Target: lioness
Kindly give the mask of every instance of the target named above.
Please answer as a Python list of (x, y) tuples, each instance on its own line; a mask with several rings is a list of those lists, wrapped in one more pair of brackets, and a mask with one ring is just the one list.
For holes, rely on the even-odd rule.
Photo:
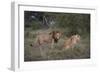
[(66, 49), (73, 48), (77, 43), (78, 45), (78, 43), (80, 40), (80, 35), (74, 35), (72, 36), (66, 40), (65, 41), (63, 47)]

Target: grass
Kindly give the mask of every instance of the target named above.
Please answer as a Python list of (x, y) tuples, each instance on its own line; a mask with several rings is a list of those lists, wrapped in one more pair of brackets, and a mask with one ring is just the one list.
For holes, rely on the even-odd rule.
[[(24, 53), (25, 51), (24, 56), (24, 61), (34, 61), (49, 60), (56, 60), (71, 59), (85, 59), (90, 58), (90, 39), (88, 35), (84, 35), (84, 36), (83, 38), (81, 34), (81, 39), (80, 43), (75, 46), (74, 48), (70, 48), (66, 50), (67, 49), (62, 48), (62, 46), (64, 42), (65, 36), (62, 36), (58, 43), (53, 45), (55, 46), (52, 48), (50, 48), (50, 44), (44, 44), (41, 49), (43, 51), (40, 51), (40, 47), (35, 43), (34, 43), (36, 36), (37, 32), (49, 32), (52, 30), (50, 29), (51, 30), (48, 30), (44, 31), (46, 30), (31, 31), (25, 31), (24, 48)], [(33, 44), (33, 46), (29, 45), (32, 44)], [(41, 54), (42, 52), (42, 56)]]

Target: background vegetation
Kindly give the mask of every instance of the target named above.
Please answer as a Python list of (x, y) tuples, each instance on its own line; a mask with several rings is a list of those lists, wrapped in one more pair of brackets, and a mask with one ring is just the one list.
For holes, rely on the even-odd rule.
[[(72, 13), (59, 13), (53, 12), (55, 13), (49, 12), (39, 12), (29, 11), (25, 11), (24, 14), (24, 29), (25, 27), (24, 32), (24, 60), (27, 61), (32, 61), (49, 60), (54, 60), (71, 59), (83, 59), (90, 58), (90, 14), (86, 14)], [(47, 33), (52, 31), (53, 30), (58, 30), (62, 32), (63, 34), (63, 35), (57, 44), (55, 44), (53, 49), (51, 49), (49, 44), (46, 44), (42, 46), (43, 49), (42, 50), (43, 56), (41, 56), (41, 53), (38, 45), (34, 43), (35, 40), (38, 32), (40, 32)], [(67, 49), (69, 50), (64, 50), (62, 47), (62, 45), (64, 41), (64, 39), (69, 37), (75, 34), (79, 34), (81, 36), (81, 40), (80, 43), (73, 48)], [(35, 44), (32, 46), (30, 46), (30, 44)]]

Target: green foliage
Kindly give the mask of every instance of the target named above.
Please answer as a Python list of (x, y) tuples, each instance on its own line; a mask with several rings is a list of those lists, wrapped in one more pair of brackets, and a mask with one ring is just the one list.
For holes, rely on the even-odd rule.
[[(52, 27), (50, 23), (48, 24), (49, 25), (49, 28), (62, 28), (62, 29), (65, 29), (65, 31), (68, 31), (68, 33), (67, 34), (72, 35), (72, 34), (76, 34), (77, 33), (77, 34), (86, 34), (86, 33), (90, 33), (90, 14), (78, 14), (78, 13), (53, 13), (52, 12), (50, 13), (50, 12), (45, 12), (43, 13), (43, 12), (42, 13), (41, 12), (37, 12), (37, 14), (40, 14), (38, 16), (41, 16), (41, 20), (40, 20), (40, 17), (37, 17), (37, 20), (35, 20), (33, 19), (33, 20), (31, 20), (29, 24), (25, 23), (25, 28), (32, 28), (32, 30), (38, 30), (38, 29), (43, 29), (45, 27), (48, 27), (42, 23), (44, 20), (43, 20), (43, 16), (45, 16), (47, 18), (47, 21), (52, 22), (50, 21), (51, 20), (55, 22), (54, 24), (52, 24)], [(29, 12), (29, 14), (27, 14), (28, 12), (25, 14), (26, 16), (25, 17), (28, 17), (29, 14), (33, 14)], [(25, 19), (26, 21), (25, 22), (29, 22), (29, 19), (27, 18), (28, 20), (26, 20), (26, 18)], [(40, 23), (41, 22), (41, 23)], [(46, 24), (47, 24), (47, 23)], [(42, 26), (41, 26), (42, 25)]]
[(37, 30), (41, 28), (41, 27), (37, 21), (32, 21), (31, 25), (32, 24), (31, 28), (32, 26), (32, 30)]

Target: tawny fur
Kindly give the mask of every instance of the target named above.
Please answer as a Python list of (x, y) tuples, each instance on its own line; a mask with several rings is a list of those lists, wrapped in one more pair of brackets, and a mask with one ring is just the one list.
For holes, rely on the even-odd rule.
[(49, 33), (38, 33), (37, 37), (36, 38), (37, 40), (36, 41), (39, 46), (46, 43), (47, 44), (51, 44), (51, 47), (53, 47), (54, 43), (57, 43), (61, 36), (61, 32), (57, 31), (53, 31)]
[(66, 40), (65, 41), (63, 47), (66, 49), (73, 48), (77, 43), (78, 45), (78, 43), (80, 40), (80, 35), (74, 35), (72, 36)]

